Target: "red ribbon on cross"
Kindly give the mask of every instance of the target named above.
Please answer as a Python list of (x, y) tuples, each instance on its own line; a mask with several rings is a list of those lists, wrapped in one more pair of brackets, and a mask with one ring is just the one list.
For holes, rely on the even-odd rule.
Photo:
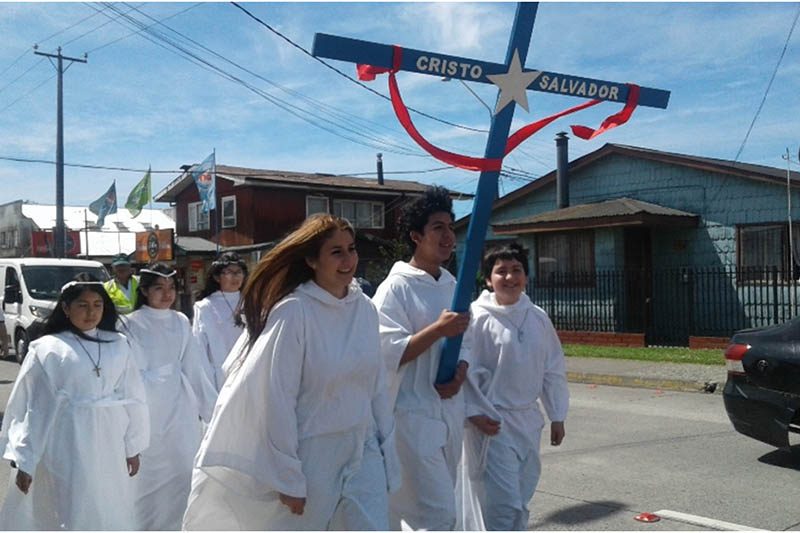
[[(366, 81), (374, 81), (377, 75), (389, 73), (389, 87), (392, 105), (398, 120), (413, 140), (422, 148), (436, 159), (455, 167), (473, 171), (499, 171), (502, 166), (502, 159), (477, 158), (451, 152), (438, 148), (425, 139), (413, 124), (407, 107), (403, 102), (396, 79), (396, 74), (400, 69), (403, 48), (395, 45), (393, 49), (393, 66), (389, 68), (360, 64), (356, 67), (359, 80)], [(571, 126), (574, 136), (588, 140), (627, 122), (638, 104), (639, 86), (632, 84), (627, 84), (629, 88), (627, 100), (623, 110), (605, 119), (597, 129), (579, 125)], [(519, 129), (508, 138), (504, 155), (507, 155), (532, 135), (559, 118), (601, 103), (603, 100), (595, 99), (573, 107), (531, 123)]]

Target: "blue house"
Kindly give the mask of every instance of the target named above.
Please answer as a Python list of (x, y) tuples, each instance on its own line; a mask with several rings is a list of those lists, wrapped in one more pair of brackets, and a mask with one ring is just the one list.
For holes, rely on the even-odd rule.
[[(800, 213), (800, 174), (783, 169), (653, 150), (640, 147), (609, 144), (567, 164), (565, 134), (557, 138), (559, 168), (494, 201), (487, 243), (514, 238), (529, 249), (531, 273), (528, 295), (548, 312), (564, 338), (582, 340), (590, 338), (625, 339), (617, 344), (678, 345), (720, 344), (737, 329), (781, 322), (798, 314), (797, 280), (800, 274), (800, 227), (788, 223), (789, 201), (794, 218)], [(462, 250), (469, 218), (465, 217), (456, 222), (457, 237)]]

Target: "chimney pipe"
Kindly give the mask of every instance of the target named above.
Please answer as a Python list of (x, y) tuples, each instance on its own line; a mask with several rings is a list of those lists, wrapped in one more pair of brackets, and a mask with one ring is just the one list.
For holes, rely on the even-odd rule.
[(569, 188), (568, 165), (568, 137), (566, 132), (559, 132), (556, 137), (557, 159), (556, 189), (557, 205), (558, 210), (569, 206)]
[(382, 154), (377, 152), (377, 173), (378, 185), (384, 185), (383, 165), (382, 158)]

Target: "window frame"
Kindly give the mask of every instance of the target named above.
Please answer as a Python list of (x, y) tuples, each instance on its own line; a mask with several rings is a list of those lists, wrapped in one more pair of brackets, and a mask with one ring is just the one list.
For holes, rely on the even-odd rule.
[[(235, 195), (228, 196), (223, 196), (221, 199), (221, 226), (223, 229), (230, 228), (235, 228), (237, 224), (237, 199)], [(233, 204), (233, 213), (231, 217), (226, 217), (225, 212), (226, 204)], [(226, 223), (226, 218), (232, 218), (232, 223)]]
[[(536, 234), (534, 246), (536, 255), (536, 260), (533, 266), (535, 273), (535, 287), (559, 287), (563, 286), (587, 288), (594, 288), (596, 284), (595, 232), (592, 228), (583, 230), (544, 232)], [(557, 275), (555, 283), (551, 283), (549, 279), (551, 272), (542, 273), (542, 255), (544, 245), (543, 238), (567, 237), (567, 242), (564, 248), (570, 255), (565, 258), (556, 258), (556, 265), (567, 263), (567, 268), (579, 259), (570, 253), (577, 250), (580, 243), (569, 242), (573, 239), (582, 239), (586, 248), (586, 261), (588, 261), (587, 269), (581, 270), (555, 269), (556, 274), (563, 273), (567, 276), (564, 280), (559, 280)]]
[[(383, 202), (371, 200), (349, 199), (333, 199), (333, 213), (337, 216), (348, 219), (354, 227), (358, 229), (385, 229), (385, 206)], [(370, 224), (366, 226), (358, 224), (358, 205), (364, 205), (368, 206), (369, 212)], [(351, 203), (353, 206), (353, 212), (355, 220), (342, 216), (342, 208), (344, 203)], [(375, 219), (376, 209), (380, 214), (380, 220), (376, 223)]]
[[(187, 210), (188, 228), (189, 232), (197, 232), (210, 230), (210, 212), (203, 213), (202, 208), (202, 201), (192, 202), (187, 204)], [(204, 218), (205, 224), (201, 224), (201, 216)]]
[[(788, 284), (800, 267), (800, 261), (795, 260), (800, 256), (800, 228), (792, 221), (793, 254), (795, 259), (794, 265), (790, 262), (789, 251), (789, 222), (768, 222), (766, 223), (740, 224), (736, 225), (735, 246), (735, 262), (737, 273), (736, 279), (738, 285), (751, 284), (774, 283), (773, 268), (777, 268), (778, 284)], [(759, 265), (745, 264), (745, 239), (747, 232), (756, 229), (768, 230), (770, 229), (779, 231), (778, 239), (780, 243), (780, 265), (764, 264)]]
[[(330, 202), (328, 196), (316, 195), (306, 195), (306, 217), (310, 216), (317, 213), (330, 213)], [(311, 212), (309, 208), (309, 200), (325, 201), (325, 211), (315, 211)]]

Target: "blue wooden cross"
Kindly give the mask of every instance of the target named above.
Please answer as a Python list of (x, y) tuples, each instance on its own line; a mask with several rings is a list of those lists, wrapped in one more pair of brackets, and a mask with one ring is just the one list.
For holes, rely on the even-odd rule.
[[(552, 72), (524, 69), (537, 9), (538, 3), (519, 2), (517, 8), (504, 64), (500, 64), (442, 54), (403, 48), (400, 65), (394, 65), (393, 46), (319, 33), (315, 35), (312, 53), (315, 57), (334, 59), (387, 68), (483, 83), (493, 83), (500, 88), (496, 109), (491, 124), (484, 157), (502, 161), (516, 103), (520, 103), (527, 111), (526, 90), (530, 90), (625, 103), (628, 97), (629, 88), (627, 84), (574, 76)], [(469, 310), (475, 277), (481, 258), (500, 170), (481, 171), (467, 234), (467, 244), (459, 270), (457, 285), (451, 309), (458, 312)], [(437, 383), (444, 383), (451, 380), (455, 372), (462, 339), (458, 336), (446, 338), (437, 377)], [(641, 86), (637, 105), (666, 109), (670, 92)]]

